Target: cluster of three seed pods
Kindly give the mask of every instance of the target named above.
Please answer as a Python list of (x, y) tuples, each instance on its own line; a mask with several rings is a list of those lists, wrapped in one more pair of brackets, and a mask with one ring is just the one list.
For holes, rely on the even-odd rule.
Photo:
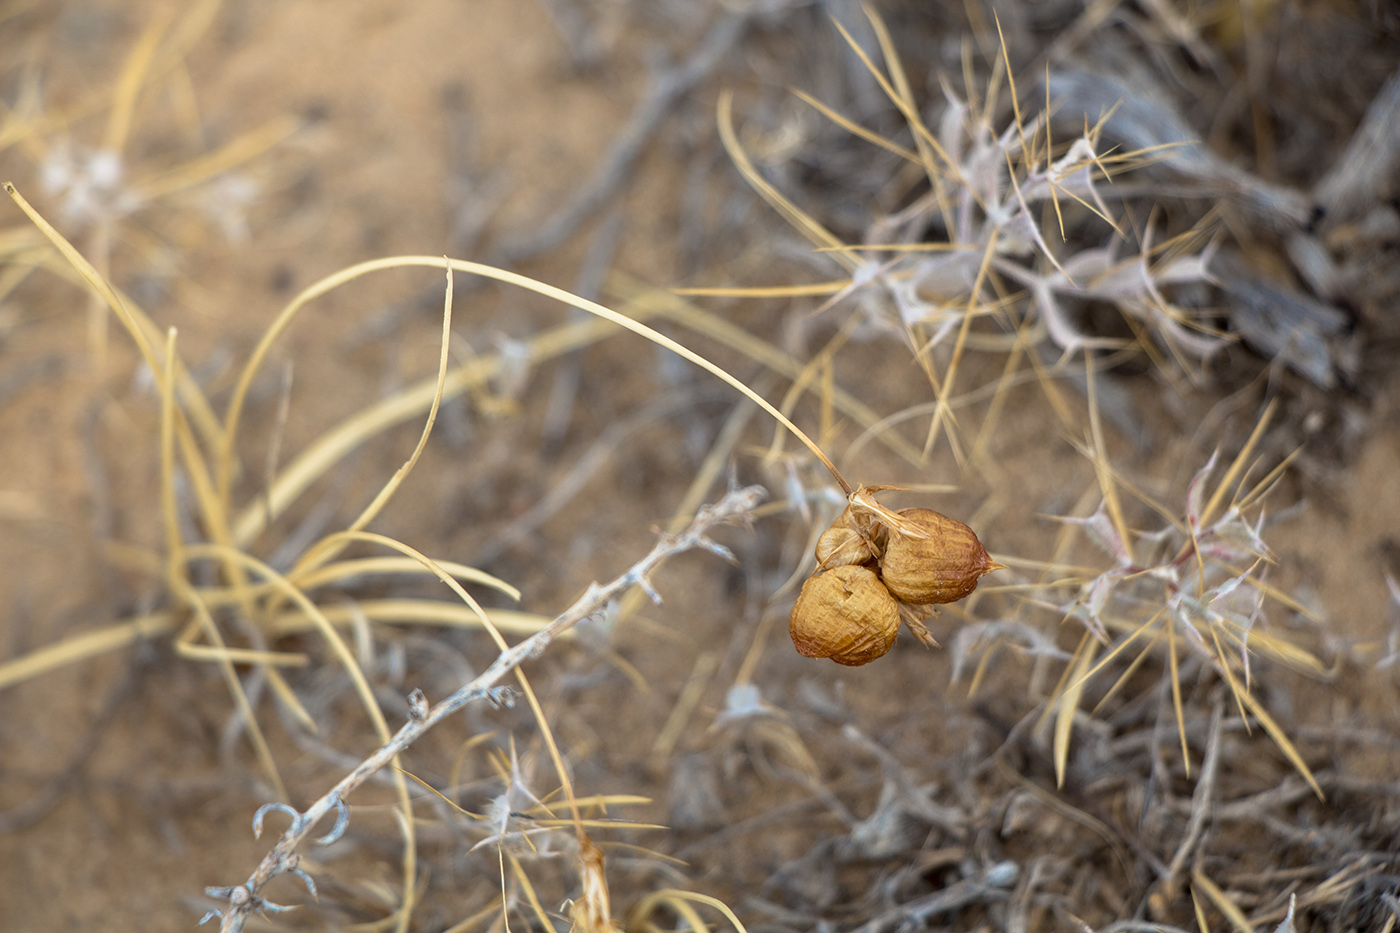
[(824, 657), (848, 666), (864, 665), (887, 653), (894, 644), (902, 622), (925, 644), (935, 644), (922, 621), (934, 604), (955, 602), (973, 592), (981, 576), (1005, 567), (992, 560), (974, 532), (966, 524), (931, 510), (916, 507), (893, 512), (876, 501), (874, 493), (888, 487), (863, 487), (853, 492), (842, 515), (820, 536), (816, 546), (817, 568), (804, 584), (790, 615), (789, 631), (797, 651), (807, 657)]

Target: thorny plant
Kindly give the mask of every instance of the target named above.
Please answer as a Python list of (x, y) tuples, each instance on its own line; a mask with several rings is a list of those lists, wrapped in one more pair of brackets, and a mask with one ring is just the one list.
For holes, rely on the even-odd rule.
[[(1211, 330), (1201, 313), (1173, 300), (1174, 289), (1214, 282), (1208, 268), (1214, 245), (1201, 245), (1203, 227), (1157, 242), (1155, 215), (1136, 234), (1137, 250), (1127, 247), (1131, 214), (1114, 215), (1102, 196), (1116, 174), (1152, 160), (1158, 150), (1104, 151), (1099, 140), (1108, 112), (1067, 144), (1052, 137), (1050, 117), (1058, 103), (1048, 95), (1040, 112), (1026, 116), (1004, 45), (980, 101), (965, 60), (967, 96), (961, 98), (944, 79), (945, 105), (935, 127), (927, 123), (889, 33), (878, 14), (866, 8), (885, 66), (883, 70), (837, 22), (838, 29), (906, 123), (909, 145), (869, 130), (799, 89), (795, 94), (842, 128), (916, 169), (927, 187), (897, 213), (872, 220), (861, 244), (844, 242), (765, 179), (747, 153), (733, 125), (731, 96), (720, 98), (720, 138), (748, 183), (846, 274), (843, 279), (789, 288), (691, 288), (684, 294), (826, 296), (821, 311), (848, 299), (856, 304), (861, 330), (891, 334), (906, 343), (924, 370), (934, 395), (925, 458), (942, 431), (960, 464), (966, 455), (953, 421), (954, 390), (960, 362), (969, 347), (1010, 352), (1007, 369), (995, 392), (999, 399), (1027, 358), (1042, 384), (1052, 378), (1032, 350), (1049, 341), (1063, 363), (1075, 354), (1106, 349), (1142, 349), (1164, 366), (1163, 348), (1187, 369), (1224, 346), (1228, 338)], [(1135, 334), (1133, 341), (1087, 333), (1077, 309), (1097, 301), (1117, 307)], [(880, 424), (929, 413), (922, 405)], [(1006, 107), (1009, 98), (1012, 119), (998, 129), (998, 113)], [(854, 336), (844, 326), (831, 348)], [(983, 436), (990, 436), (995, 414), (984, 423)], [(890, 170), (891, 184), (902, 185), (900, 172)]]
[[(1261, 535), (1266, 521), (1262, 501), (1288, 467), (1287, 458), (1247, 488), (1254, 449), (1275, 410), (1272, 404), (1262, 414), (1252, 434), (1208, 495), (1218, 459), (1217, 450), (1189, 481), (1183, 510), (1171, 509), (1132, 487), (1107, 461), (1096, 416), (1092, 438), (1083, 449), (1095, 465), (1103, 500), (1090, 517), (1060, 517), (1067, 527), (1078, 527), (1113, 563), (1098, 573), (1059, 581), (1074, 591), (1071, 600), (1047, 603), (1066, 620), (1077, 620), (1085, 630), (1045, 711), (1055, 715), (1054, 756), (1058, 781), (1063, 782), (1074, 718), (1089, 684), (1117, 674), (1094, 709), (1103, 709), (1149, 656), (1164, 655), (1184, 767), (1189, 775), (1191, 766), (1181, 688), (1183, 652), (1197, 656), (1226, 683), (1245, 724), (1255, 719), (1321, 799), (1322, 791), (1303, 757), (1253, 691), (1254, 672), (1251, 657), (1257, 655), (1319, 677), (1325, 670), (1321, 661), (1267, 624), (1266, 604), (1272, 603), (1317, 621), (1305, 607), (1266, 581), (1261, 569), (1274, 561)], [(1140, 531), (1129, 528), (1117, 488), (1128, 490), (1165, 521), (1154, 530)]]
[[(927, 188), (901, 211), (873, 222), (859, 246), (844, 242), (770, 184), (755, 167), (734, 131), (730, 97), (720, 100), (720, 135), (743, 176), (787, 220), (849, 274), (846, 279), (788, 290), (793, 295), (827, 294), (824, 310), (847, 298), (856, 302), (862, 323), (903, 339), (924, 367), (936, 400), (883, 420), (878, 429), (915, 415), (931, 414), (924, 458), (943, 431), (954, 456), (965, 461), (953, 418), (955, 378), (964, 353), (973, 344), (1010, 354), (971, 456), (977, 460), (1023, 357), (1049, 392), (1051, 375), (1028, 349), (1047, 341), (1060, 352), (1060, 363), (1082, 353), (1087, 374), (1094, 442), (1084, 448), (1098, 472), (1104, 505), (1091, 518), (1068, 518), (1108, 551), (1114, 565), (1075, 584), (1074, 599), (1049, 604), (1087, 628), (1049, 709), (1058, 711), (1055, 758), (1062, 779), (1072, 721), (1087, 681), (1110, 670), (1111, 662), (1136, 647), (1139, 652), (1110, 694), (1156, 649), (1166, 652), (1184, 755), (1185, 737), (1179, 680), (1180, 650), (1196, 652), (1229, 684), (1242, 715), (1253, 715), (1316, 790), (1316, 784), (1298, 752), (1250, 691), (1252, 651), (1315, 673), (1321, 662), (1261, 625), (1266, 599), (1303, 612), (1302, 606), (1264, 582), (1261, 570), (1271, 559), (1260, 537), (1263, 519), (1259, 501), (1287, 465), (1280, 465), (1255, 487), (1226, 502), (1267, 422), (1270, 409), (1207, 502), (1205, 492), (1216, 460), (1214, 456), (1189, 487), (1184, 514), (1149, 502), (1168, 522), (1154, 532), (1130, 531), (1113, 487), (1123, 484), (1106, 461), (1093, 382), (1094, 352), (1138, 347), (1165, 366), (1163, 347), (1186, 368), (1222, 348), (1229, 339), (1168, 297), (1173, 288), (1215, 283), (1208, 267), (1214, 248), (1197, 229), (1156, 243), (1153, 218), (1138, 233), (1138, 251), (1123, 251), (1129, 214), (1114, 216), (1103, 197), (1115, 174), (1154, 159), (1159, 150), (1103, 151), (1099, 137), (1108, 112), (1066, 145), (1051, 135), (1051, 82), (1041, 111), (1027, 118), (1004, 44), (983, 97), (963, 99), (943, 80), (945, 104), (935, 127), (926, 122), (888, 31), (876, 12), (866, 9), (885, 67), (881, 69), (838, 22), (843, 36), (905, 122), (911, 145), (874, 133), (800, 90), (794, 93), (842, 128), (919, 169)], [(954, 644), (959, 671), (981, 636), (996, 630), (1038, 655), (1064, 655), (1031, 625), (1007, 619), (968, 625)], [(1128, 342), (1085, 332), (1070, 307), (1100, 301), (1116, 306), (1137, 336)], [(819, 356), (822, 365), (854, 331), (848, 323)], [(758, 294), (742, 288), (696, 288), (689, 294)], [(996, 129), (1004, 81), (1012, 119)], [(999, 333), (973, 332), (978, 319), (999, 324)], [(941, 376), (933, 356), (936, 348), (944, 352)], [(965, 86), (975, 88), (965, 54)]]
[[(1122, 342), (1085, 333), (1065, 304), (1071, 301), (1107, 301), (1146, 326), (1165, 343), (1201, 358), (1220, 346), (1220, 339), (1191, 331), (1161, 290), (1166, 286), (1206, 281), (1206, 254), (1158, 257), (1147, 228), (1139, 254), (1120, 256), (1124, 233), (1102, 198), (1099, 186), (1112, 178), (1110, 173), (1146, 159), (1149, 153), (1102, 153), (1098, 126), (1088, 129), (1061, 151), (1051, 136), (1048, 117), (1053, 102), (1027, 122), (1017, 106), (1013, 123), (996, 132), (990, 119), (998, 98), (994, 83), (981, 110), (945, 85), (945, 106), (936, 134), (920, 125), (914, 132), (920, 151), (900, 153), (918, 161), (927, 173), (931, 189), (906, 208), (873, 224), (861, 249), (895, 255), (864, 260), (853, 280), (866, 283), (855, 294), (866, 314), (897, 332), (918, 331), (923, 340), (921, 352), (945, 342), (966, 319), (996, 313), (1013, 329), (1028, 326), (1027, 340), (1033, 344), (1046, 336), (1065, 356), (1086, 349), (1122, 346)], [(1107, 243), (1072, 251), (1066, 235), (1065, 210), (1076, 205), (1098, 220)], [(1033, 300), (1028, 308), (995, 296), (1008, 296), (1007, 281), (1026, 290)], [(1046, 212), (1052, 209), (1058, 224), (1047, 224)]]
[[(259, 892), (276, 875), (291, 873), (302, 879), (314, 897), (315, 883), (301, 870), (298, 850), (319, 820), (335, 810), (338, 819), (330, 832), (314, 841), (326, 846), (340, 838), (349, 822), (348, 795), (391, 762), (434, 725), (474, 701), (513, 703), (513, 693), (499, 682), (526, 660), (540, 655), (554, 639), (592, 615), (606, 610), (635, 586), (650, 590), (649, 576), (667, 558), (699, 546), (732, 560), (729, 552), (706, 536), (713, 525), (746, 517), (764, 495), (760, 486), (735, 490), (717, 504), (702, 510), (684, 534), (665, 537), (649, 554), (621, 576), (605, 586), (592, 586), (575, 604), (535, 634), (503, 651), (485, 672), (431, 708), (420, 690), (410, 697), (410, 718), (392, 738), (305, 811), (299, 812), (283, 804), (269, 804), (260, 809), (254, 819), (254, 832), (260, 834), (265, 813), (279, 809), (289, 813), (293, 823), (244, 885), (208, 889), (209, 895), (229, 900), (229, 908), (205, 916), (221, 916), (222, 931), (241, 931), (249, 913), (261, 910), (276, 911), (289, 909), (266, 900)], [(497, 807), (498, 845), (504, 850), (511, 835), (520, 843), (528, 843), (517, 809), (526, 809), (519, 796), (533, 797), (520, 779), (516, 762), (511, 763), (509, 788)], [(575, 904), (575, 919), (582, 930), (605, 930), (611, 927), (605, 880), (599, 877), (584, 885), (585, 895)], [(579, 817), (574, 818), (579, 846), (586, 873), (595, 861), (601, 874), (601, 856), (586, 835)], [(584, 801), (573, 800), (575, 815)]]

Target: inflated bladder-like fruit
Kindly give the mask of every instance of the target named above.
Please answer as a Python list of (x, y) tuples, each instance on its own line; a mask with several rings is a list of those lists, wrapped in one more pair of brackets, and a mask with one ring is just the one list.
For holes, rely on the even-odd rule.
[(966, 524), (928, 509), (910, 508), (896, 512), (898, 522), (889, 524), (884, 550), (880, 558), (880, 574), (886, 587), (898, 599), (913, 605), (949, 603), (969, 595), (976, 587), (981, 576), (1004, 567), (992, 560), (976, 535)]
[(895, 642), (901, 619), (898, 604), (875, 571), (866, 566), (846, 564), (812, 576), (804, 584), (790, 615), (790, 634), (798, 653), (810, 657), (825, 657), (844, 665), (855, 666), (868, 663), (887, 653)]
[(824, 570), (839, 566), (867, 563), (876, 556), (877, 537), (883, 530), (866, 511), (857, 512), (849, 503), (846, 508), (831, 526), (819, 537), (815, 549), (815, 555), (820, 569)]

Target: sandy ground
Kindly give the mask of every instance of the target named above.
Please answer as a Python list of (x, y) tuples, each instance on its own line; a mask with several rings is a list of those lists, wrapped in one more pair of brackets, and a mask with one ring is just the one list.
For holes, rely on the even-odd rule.
[[(597, 166), (645, 88), (648, 55), (704, 25), (600, 4), (603, 57), (581, 67), (543, 5), (518, 0), (227, 3), (174, 69), (153, 77), (134, 110), (123, 170), (145, 180), (289, 117), (285, 139), (236, 170), (240, 182), (176, 192), (119, 221), (110, 239), (62, 211), (41, 178), (63, 146), (80, 156), (102, 144), (123, 64), (146, 30), (188, 21), (183, 3), (17, 4), (3, 27), (4, 98), (14, 112), (34, 93), (47, 113), (87, 107), (91, 114), (7, 145), (3, 172), (159, 324), (178, 328), (180, 354), (219, 406), (267, 323), (298, 290), (348, 264), (392, 254), (482, 256), (539, 227)], [(628, 838), (688, 862), (665, 871), (620, 850), (610, 861), (618, 916), (645, 890), (681, 886), (726, 898), (748, 923), (803, 928), (803, 921), (754, 907), (754, 897), (798, 911), (889, 881), (879, 858), (847, 859), (813, 842), (850, 830), (821, 794), (836, 793), (852, 822), (873, 812), (885, 764), (836, 740), (842, 723), (879, 739), (942, 804), (977, 810), (964, 771), (996, 750), (1059, 675), (1026, 660), (995, 668), (975, 698), (950, 681), (950, 656), (903, 642), (879, 664), (848, 670), (796, 657), (785, 638), (786, 611), (757, 605), (794, 568), (808, 529), (794, 517), (726, 536), (740, 567), (687, 556), (657, 578), (667, 605), (647, 608), (617, 636), (612, 656), (568, 648), (538, 667), (540, 689), (581, 793), (638, 793), (656, 801), (625, 814), (677, 828)], [(267, 850), (248, 823), (270, 791), (246, 742), (228, 731), (233, 709), (217, 667), (178, 657), (166, 636), (50, 671), (0, 692), (0, 929), (190, 929), (209, 905), (203, 887), (240, 882)], [(450, 406), (413, 478), (374, 528), (432, 554), (486, 566), (524, 591), (523, 609), (548, 616), (637, 558), (668, 521), (738, 399), (630, 337), (611, 337), (582, 352), (572, 418), (545, 437), (557, 365)], [(160, 549), (159, 402), (129, 341), (113, 321), (99, 329), (85, 293), (43, 271), (7, 289), (0, 317), (0, 649), (5, 660), (160, 607), (160, 578), (138, 572), (110, 542)], [(1336, 777), (1334, 809), (1296, 804), (1297, 826), (1324, 828), (1344, 810), (1375, 812), (1355, 847), (1379, 852), (1394, 823), (1394, 792), (1344, 790), (1388, 782), (1396, 767), (1396, 668), (1377, 668), (1398, 623), (1384, 573), (1400, 574), (1400, 432), (1394, 367), (1373, 354), (1358, 392), (1292, 387), (1262, 453), (1274, 462), (1301, 441), (1309, 450), (1271, 498), (1271, 511), (1298, 510), (1267, 535), (1277, 561), (1267, 577), (1325, 619), (1318, 628), (1276, 609), (1278, 625), (1328, 662), (1321, 679), (1279, 671), (1261, 689), (1275, 714), (1293, 725), (1311, 763)], [(557, 250), (518, 266), (543, 281), (575, 288), (616, 215), (611, 266), (649, 283), (763, 279), (767, 244), (793, 240), (730, 169), (713, 129), (717, 81), (683, 99), (616, 199)], [(438, 357), (437, 272), (375, 275), (312, 304), (278, 344), (249, 401), (244, 502), (274, 445), (283, 464), (329, 427), (404, 384), (431, 376)], [(941, 453), (917, 468), (872, 443), (848, 467), (860, 482), (960, 484), (933, 504), (972, 521), (994, 554), (1048, 560), (1061, 529), (1041, 516), (1070, 511), (1094, 480), (1033, 382), (1013, 390), (989, 452), (996, 471), (962, 473)], [(1149, 448), (1111, 436), (1110, 456), (1155, 495), (1176, 498), (1217, 441), (1237, 451), (1257, 415), (1256, 398), (1189, 397), (1161, 406), (1150, 375), (1135, 383)], [(318, 929), (383, 917), (374, 893), (400, 883), (391, 821), (367, 806), (359, 847), (332, 860), (322, 892), (332, 911), (294, 915), (287, 923)], [(416, 420), (383, 435), (322, 481), (256, 545), (264, 557), (328, 502), (343, 525), (406, 457), (420, 430)], [(454, 358), (492, 352), (569, 321), (569, 310), (532, 295), (459, 283)], [(500, 882), (495, 862), (426, 829), (430, 893), (414, 928), (444, 930), (489, 902)], [(938, 889), (953, 868), (995, 850), (1028, 866), (1064, 832), (1052, 814), (1023, 825), (1001, 811), (996, 847), (923, 827), (911, 875)], [(909, 386), (924, 379), (900, 344), (854, 343), (839, 355), (833, 378), (882, 414), (912, 403)], [(423, 632), (385, 638), (384, 694), (452, 687), (439, 653), (490, 663), (484, 640)], [(725, 71), (728, 86), (766, 90), (802, 80), (813, 66), (778, 27), (766, 29)], [(307, 804), (344, 771), (346, 762), (299, 744), (263, 697), (268, 731), (296, 804)], [(710, 726), (750, 653), (746, 671), (772, 701), (800, 711), (768, 732)], [(332, 683), (312, 670), (296, 682), (326, 713), (326, 744), (358, 756), (376, 744)], [(513, 541), (501, 538), (601, 443), (610, 453), (565, 510)], [(1241, 786), (1256, 791), (1285, 781), (1289, 765), (1263, 735), (1235, 731)], [(713, 302), (732, 323), (795, 350), (783, 301)], [(458, 726), (514, 731), (542, 787), (555, 786), (527, 717), (491, 711)], [(752, 428), (734, 458), (743, 477), (781, 489), (785, 474), (756, 465), (771, 428)], [(773, 399), (787, 389), (735, 353), (691, 336)], [(458, 730), (423, 750), (416, 766), (441, 779), (467, 733)], [(698, 170), (715, 174), (698, 241), (684, 199)], [(1016, 766), (1042, 789), (1055, 787), (1043, 744), (1028, 743)], [(571, 890), (567, 862), (540, 862), (551, 912)], [(1093, 923), (1111, 914), (1110, 882), (1074, 886)], [(687, 684), (698, 677), (699, 705), (676, 738), (667, 731)], [(608, 434), (667, 393), (687, 402)], [(1260, 868), (1307, 870), (1305, 843), (1274, 864), (1260, 851)], [(1000, 359), (968, 362), (970, 384), (996, 382)], [(931, 624), (946, 646), (965, 617), (952, 609)], [(1116, 848), (1100, 847), (1085, 864), (1109, 878)], [(881, 912), (869, 904), (830, 917), (844, 927)], [(1162, 919), (1188, 927), (1190, 899), (1180, 898)], [(18, 210), (8, 211), (4, 235), (29, 236)], [(293, 386), (279, 441), (279, 402), (288, 372)], [(1065, 930), (1063, 916), (1041, 910), (1037, 928)], [(1015, 597), (1004, 593), (977, 604), (994, 613)], [(846, 424), (830, 437), (844, 447), (858, 431)], [(814, 404), (798, 411), (813, 426), (823, 415)], [(1375, 346), (1395, 349), (1393, 324)]]

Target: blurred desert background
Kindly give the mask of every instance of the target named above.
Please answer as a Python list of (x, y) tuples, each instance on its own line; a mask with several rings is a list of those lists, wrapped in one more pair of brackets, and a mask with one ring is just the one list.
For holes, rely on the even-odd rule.
[[(1400, 12), (1381, 0), (993, 0), (851, 3), (844, 0), (252, 0), (0, 2), (0, 172), (54, 234), (5, 197), (0, 227), (0, 929), (190, 930), (250, 877), (288, 821), (272, 811), (258, 840), (250, 822), (264, 803), (308, 808), (410, 716), (413, 689), (435, 703), (486, 670), (500, 651), (473, 610), (394, 541), (450, 569), (515, 644), (738, 485), (767, 490), (747, 523), (712, 531), (732, 561), (702, 549), (670, 558), (650, 580), (662, 604), (634, 588), (523, 664), (538, 706), (515, 691), (449, 716), (351, 797), (344, 837), (299, 851), (318, 895), (289, 873), (254, 893), (294, 911), (252, 911), (248, 929), (470, 931), (587, 928), (605, 878), (612, 923), (632, 931), (1393, 930), (1400, 921), (1400, 366)], [(444, 276), (438, 256), (487, 264), (601, 303), (712, 361), (800, 425), (853, 485), (882, 485), (891, 508), (927, 507), (968, 522), (1003, 569), (925, 621), (939, 648), (903, 633), (887, 656), (854, 668), (796, 654), (786, 628), (817, 537), (845, 508), (845, 492), (810, 450), (736, 389), (657, 344), (529, 288), (459, 272), (443, 353)], [(421, 455), (385, 503), (375, 500), (419, 444), (442, 363), (446, 386)], [(393, 256), (427, 257), (328, 284), (339, 270)]]

